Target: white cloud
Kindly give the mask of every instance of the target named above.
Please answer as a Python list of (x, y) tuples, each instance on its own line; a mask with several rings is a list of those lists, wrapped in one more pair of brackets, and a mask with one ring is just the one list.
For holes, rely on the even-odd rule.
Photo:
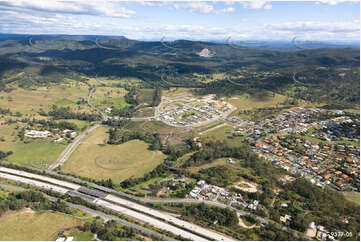
[(142, 5), (144, 6), (159, 7), (163, 6), (168, 4), (170, 2), (160, 1), (135, 1), (138, 2)]
[[(130, 38), (139, 39), (159, 39), (164, 36), (168, 39), (225, 39), (231, 35), (233, 41), (252, 39), (264, 40), (275, 39), (291, 40), (295, 36), (300, 39), (321, 40), (359, 40), (359, 20), (344, 22), (320, 21), (307, 21), (287, 22), (275, 24), (252, 24), (250, 20), (244, 19), (241, 15), (224, 27), (216, 27), (207, 23), (203, 24), (170, 24), (173, 22), (140, 21), (134, 18), (130, 21), (122, 18), (132, 17), (136, 12), (128, 9), (131, 5), (125, 5), (114, 0), (109, 2), (91, 0), (79, 1), (74, 4), (58, 0), (35, 0), (31, 1), (9, 0), (0, 0), (0, 32), (7, 33), (52, 34), (86, 34), (109, 35), (124, 35)], [(168, 4), (173, 7), (177, 4), (177, 9), (187, 9), (192, 11), (210, 14), (227, 14), (235, 11), (236, 6), (213, 7), (211, 2), (179, 2)], [(271, 5), (265, 1), (261, 3), (246, 5), (251, 8), (269, 9)], [(152, 2), (151, 5), (158, 3)], [(250, 22), (245, 24), (246, 20)]]
[(229, 7), (227, 8), (221, 9), (216, 11), (216, 14), (223, 14), (230, 13), (235, 11), (235, 8), (231, 7)]
[(345, 22), (325, 22), (307, 21), (289, 22), (278, 24), (272, 24), (268, 25), (268, 28), (276, 29), (282, 31), (306, 32), (315, 32), (319, 31), (332, 32), (359, 32), (360, 28), (360, 21), (358, 20), (353, 20), (355, 21)]
[[(316, 4), (321, 3), (332, 5), (336, 5), (343, 2), (350, 2), (350, 0), (320, 0), (316, 2)], [(357, 1), (358, 3), (359, 1), (357, 0)], [(356, 2), (356, 1), (352, 1), (355, 2)]]
[(201, 13), (206, 14), (214, 13), (219, 15), (221, 14), (225, 14), (230, 13), (235, 11), (236, 9), (232, 7), (229, 7), (217, 10), (214, 9), (213, 5), (212, 5), (207, 2), (184, 2), (180, 3), (177, 3), (173, 5), (173, 8), (176, 9), (188, 9), (192, 12), (197, 12)]
[(243, 6), (244, 8), (251, 9), (271, 9), (272, 7), (270, 3), (269, 2), (271, 1), (258, 0), (255, 0), (251, 1), (244, 1), (240, 2)]
[(211, 13), (213, 10), (213, 6), (205, 2), (189, 2), (185, 3), (177, 3), (172, 6), (176, 9), (180, 9), (185, 8), (183, 9), (188, 9), (193, 12), (197, 12), (204, 13), (204, 14)]
[(126, 9), (117, 2), (102, 0), (98, 1), (94, 0), (83, 1), (79, 1), (43, 0), (0, 0), (0, 9), (12, 9), (20, 11), (31, 11), (49, 13), (73, 14), (78, 15), (91, 15), (112, 17), (121, 18), (127, 18), (135, 14), (135, 11)]

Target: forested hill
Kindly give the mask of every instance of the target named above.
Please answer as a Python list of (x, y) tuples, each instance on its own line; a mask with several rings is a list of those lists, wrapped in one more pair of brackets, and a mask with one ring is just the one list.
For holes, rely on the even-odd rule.
[[(167, 41), (163, 42), (159, 41), (149, 42), (130, 40), (124, 37), (84, 36), (75, 36), (57, 35), (51, 36), (7, 35), (0, 35), (0, 73), (1, 77), (0, 88), (4, 89), (9, 83), (17, 81), (23, 86), (42, 85), (51, 82), (61, 82), (64, 77), (69, 77), (80, 80), (80, 76), (91, 76), (136, 77), (144, 81), (144, 85), (152, 87), (158, 86), (167, 87), (172, 86), (195, 87), (204, 88), (204, 92), (214, 92), (215, 88), (219, 95), (229, 95), (231, 91), (252, 88), (267, 89), (279, 92), (295, 88), (293, 95), (303, 98), (318, 98), (328, 102), (347, 103), (359, 103), (359, 72), (360, 58), (358, 49), (342, 48), (307, 49), (298, 51), (277, 51), (206, 42), (180, 40), (171, 42)], [(205, 83), (194, 74), (205, 75), (210, 75), (214, 73), (225, 73), (225, 78), (209, 83)], [(248, 73), (265, 73), (272, 72), (278, 75), (265, 75), (261, 77), (255, 74)], [(200, 56), (200, 51), (208, 49), (209, 55)], [(20, 72), (24, 74), (15, 78), (15, 74)], [(296, 72), (296, 82), (293, 77)]]

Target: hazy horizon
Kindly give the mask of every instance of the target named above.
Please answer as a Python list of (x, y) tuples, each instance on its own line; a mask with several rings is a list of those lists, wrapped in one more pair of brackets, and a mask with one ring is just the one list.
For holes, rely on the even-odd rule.
[(94, 1), (74, 0), (52, 0), (48, 1), (36, 0), (0, 0), (0, 33), (27, 34), (33, 35), (40, 34), (95, 35), (125, 36), (130, 39), (143, 40), (158, 40), (164, 37), (168, 40), (182, 39), (197, 40), (222, 40), (230, 37), (234, 40), (265, 40), (269, 41), (290, 40), (294, 38), (305, 40), (359, 42), (360, 28), (360, 3), (356, 1), (339, 1), (335, 0), (307, 1), (245, 1), (224, 2), (220, 1), (179, 1), (175, 2), (159, 1), (133, 1), (111, 0)]

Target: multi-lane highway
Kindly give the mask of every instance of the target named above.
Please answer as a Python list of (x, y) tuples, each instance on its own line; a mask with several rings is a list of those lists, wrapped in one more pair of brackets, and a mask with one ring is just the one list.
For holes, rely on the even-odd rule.
[(66, 194), (69, 190), (64, 188), (47, 183), (38, 181), (36, 180), (26, 178), (5, 173), (1, 172), (0, 173), (0, 178), (11, 180), (26, 184), (42, 188), (47, 190), (51, 190), (62, 194)]
[[(241, 210), (239, 210), (229, 205), (220, 202), (207, 200), (201, 200), (184, 198), (184, 199), (180, 198), (174, 199), (159, 199), (139, 197), (117, 191), (97, 184), (67, 175), (59, 174), (55, 172), (47, 170), (39, 169), (40, 168), (26, 167), (29, 169), (33, 170), (37, 172), (44, 172), (49, 175), (56, 177), (60, 179), (66, 180), (74, 182), (78, 184), (82, 184), (92, 188), (96, 190), (115, 195), (135, 202), (148, 203), (202, 203), (223, 208), (228, 208), (234, 210), (239, 214), (243, 216), (249, 215), (251, 213)], [(255, 216), (261, 223), (266, 224), (269, 222), (263, 218), (259, 216)], [(1, 172), (1, 167), (0, 170)]]
[(224, 240), (233, 240), (218, 233), (201, 227), (168, 215), (159, 211), (119, 197), (107, 193), (94, 191), (80, 185), (45, 176), (3, 167), (0, 167), (0, 178), (8, 179), (54, 191), (64, 194), (80, 197), (99, 206), (109, 209), (134, 218), (150, 224), (154, 226), (191, 240), (197, 240), (201, 241), (208, 240), (207, 238), (219, 241)]
[[(74, 208), (87, 213), (93, 216), (94, 217), (98, 217), (102, 218), (105, 222), (112, 220), (115, 221), (120, 224), (137, 230), (140, 231), (145, 234), (150, 235), (163, 240), (171, 241), (175, 240), (173, 238), (166, 236), (157, 232), (133, 223), (126, 221), (115, 216), (109, 215), (101, 212), (81, 205), (75, 204), (65, 201), (65, 204), (70, 207)], [(20, 192), (28, 190), (22, 187), (14, 186), (10, 185), (0, 184), (1, 189), (2, 188), (7, 189), (15, 191), (20, 191)], [(46, 194), (42, 194), (48, 199), (54, 202), (58, 200), (58, 198), (56, 197), (50, 196)], [(0, 174), (0, 176), (4, 176), (1, 173)]]

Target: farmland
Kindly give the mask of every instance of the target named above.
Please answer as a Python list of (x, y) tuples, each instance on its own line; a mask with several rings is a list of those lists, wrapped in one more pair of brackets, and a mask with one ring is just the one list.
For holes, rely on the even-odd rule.
[(51, 212), (35, 212), (29, 209), (25, 209), (18, 212), (10, 212), (6, 215), (0, 218), (0, 240), (4, 241), (19, 240), (30, 240), (34, 241), (49, 240), (56, 240), (58, 232), (67, 229), (72, 229), (82, 224), (81, 220), (68, 215)]
[(288, 98), (284, 96), (279, 94), (275, 94), (274, 97), (271, 93), (267, 93), (269, 94), (258, 98), (253, 95), (247, 94), (237, 95), (226, 99), (226, 101), (230, 103), (234, 106), (237, 107), (238, 110), (242, 110), (256, 108), (273, 107), (277, 105), (279, 105), (287, 99)]
[(96, 106), (101, 109), (104, 109), (109, 107), (113, 107), (119, 109), (129, 105), (124, 101), (124, 96), (127, 92), (126, 90), (122, 88), (104, 87), (98, 87), (92, 97), (92, 103)]
[(64, 121), (75, 124), (80, 129), (78, 130), (83, 130), (90, 126), (89, 122), (83, 120), (69, 119), (61, 119), (56, 121), (60, 122), (63, 121)]
[(105, 144), (108, 137), (107, 128), (101, 127), (87, 137), (62, 167), (62, 172), (70, 173), (99, 180), (110, 178), (115, 182), (119, 182), (132, 176), (137, 177), (141, 176), (156, 167), (165, 157), (160, 151), (148, 151), (148, 144), (138, 140), (134, 140), (118, 145), (113, 145)]
[(17, 136), (17, 131), (14, 124), (6, 126), (2, 125), (0, 127), (0, 136), (5, 140), (2, 142), (0, 142), (0, 150), (6, 151), (11, 151), (14, 153), (5, 159), (5, 161), (15, 164), (38, 167), (39, 168), (46, 168), (55, 161), (62, 151), (66, 146), (66, 144), (60, 143), (49, 142), (44, 140), (30, 140), (26, 143), (19, 140)]
[(15, 142), (13, 149), (14, 154), (10, 156), (6, 159), (10, 163), (18, 164), (28, 166), (32, 166), (42, 168), (46, 168), (54, 162), (58, 157), (62, 151), (66, 146), (65, 144), (59, 144), (51, 142), (41, 141), (33, 141), (27, 144), (20, 142)]
[(74, 109), (81, 109), (89, 110), (86, 103), (80, 104), (76, 103), (81, 100), (86, 100), (88, 93), (88, 85), (81, 83), (76, 83), (71, 81), (60, 84), (54, 85), (50, 85), (46, 87), (37, 87), (32, 89), (28, 89), (18, 88), (14, 86), (16, 89), (8, 93), (4, 92), (0, 92), (0, 108), (9, 108), (13, 113), (18, 112), (24, 115), (36, 115), (39, 110), (42, 109), (45, 111), (48, 111), (52, 105), (64, 106), (68, 106)]
[(183, 95), (189, 94), (189, 92), (193, 89), (187, 88), (171, 88), (168, 90), (164, 90), (163, 94), (166, 96), (171, 97)]
[[(112, 37), (88, 36), (70, 40), (65, 37), (28, 36), (4, 37), (0, 36), (0, 162), (48, 169), (58, 158), (58, 166), (49, 168), (54, 172), (66, 174), (123, 192), (150, 199), (181, 199), (176, 202), (163, 201), (153, 205), (163, 213), (168, 212), (206, 228), (211, 228), (239, 240), (311, 240), (320, 238), (303, 236), (311, 222), (325, 228), (317, 232), (323, 238), (330, 239), (327, 234), (334, 231), (351, 231), (354, 239), (359, 235), (360, 173), (359, 116), (346, 111), (355, 111), (359, 105), (359, 52), (346, 48), (282, 51), (251, 48), (227, 44), (185, 40), (157, 41), (111, 40)], [(71, 213), (73, 217), (47, 211), (40, 213), (39, 201), (27, 202), (27, 195), (13, 194), (5, 190), (0, 192), (0, 240), (54, 240), (59, 230), (78, 240), (90, 240), (96, 235), (101, 240), (141, 239), (139, 237), (114, 235), (122, 227), (112, 226), (88, 230), (76, 227), (83, 222), (81, 211)], [(209, 207), (206, 201), (203, 205), (184, 204), (184, 198), (215, 201), (214, 205), (238, 209), (241, 221), (228, 211)], [(18, 205), (35, 208), (37, 212), (27, 209), (1, 213), (3, 208)], [(64, 212), (55, 203), (45, 209)], [(65, 195), (60, 199), (76, 203), (80, 202)], [(209, 56), (197, 56), (198, 51), (213, 53)], [(98, 206), (103, 201), (93, 200)], [(5, 205), (5, 196), (11, 197)]]
[(194, 173), (197, 172), (202, 169), (206, 169), (209, 168), (223, 165), (227, 165), (228, 163), (227, 164), (227, 159), (225, 158), (220, 158), (215, 160), (210, 163), (205, 164), (200, 166), (192, 166), (186, 169)]
[(152, 89), (140, 89), (137, 98), (138, 99), (140, 103), (145, 103), (150, 104), (152, 103), (154, 90)]
[(118, 79), (109, 77), (107, 78), (100, 78), (96, 80), (94, 78), (90, 78), (88, 82), (88, 83), (96, 85), (99, 84), (112, 85), (124, 85), (139, 86), (142, 82), (140, 79), (132, 77), (126, 77)]

